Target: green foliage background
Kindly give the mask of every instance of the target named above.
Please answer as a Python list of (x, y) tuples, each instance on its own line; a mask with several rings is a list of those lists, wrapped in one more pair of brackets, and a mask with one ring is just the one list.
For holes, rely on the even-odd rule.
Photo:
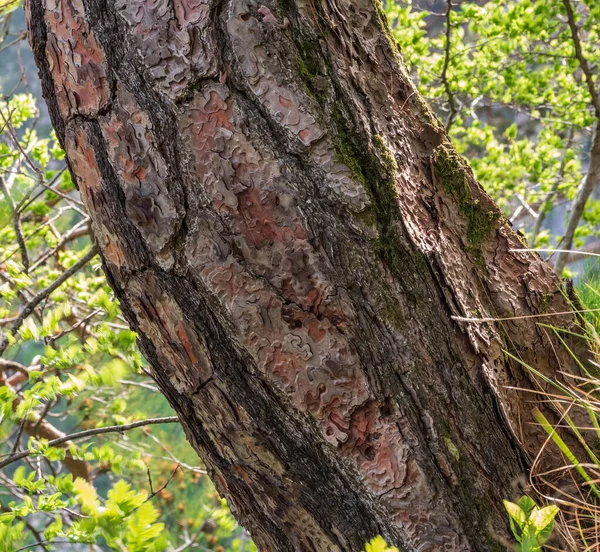
[[(592, 136), (598, 121), (575, 48), (563, 0), (496, 0), (488, 2), (454, 2), (450, 11), (446, 2), (435, 2), (435, 9), (420, 8), (418, 2), (387, 2), (387, 12), (393, 34), (398, 42), (409, 71), (420, 90), (443, 120), (458, 150), (467, 157), (479, 180), (517, 227), (527, 233), (533, 247), (553, 247), (560, 243), (561, 235), (548, 227), (532, 235), (535, 224), (532, 215), (542, 211), (545, 215), (574, 198), (588, 163)], [(598, 88), (600, 4), (594, 0), (574, 3), (582, 52), (592, 70), (592, 79)], [(600, 198), (592, 197), (587, 203), (583, 218), (577, 230), (575, 246), (600, 238)]]

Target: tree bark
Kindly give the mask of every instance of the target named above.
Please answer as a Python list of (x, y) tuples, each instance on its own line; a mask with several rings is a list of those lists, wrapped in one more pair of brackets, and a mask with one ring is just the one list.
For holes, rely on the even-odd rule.
[[(513, 496), (528, 461), (544, 441), (543, 430), (530, 423), (530, 394), (519, 394), (513, 387), (532, 388), (531, 376), (504, 353), (508, 351), (550, 377), (570, 363), (533, 319), (514, 317), (570, 311), (560, 280), (536, 254), (516, 251), (524, 245), (448, 141), (444, 130), (411, 83), (389, 33), (380, 4), (371, 0), (94, 0), (28, 0), (27, 7), (30, 36), (54, 126), (67, 153), (70, 169), (88, 208), (110, 282), (152, 368), (152, 375), (179, 415), (189, 441), (205, 463), (215, 483), (261, 550), (358, 551), (377, 533), (402, 550), (496, 550), (508, 531), (500, 499)], [(577, 322), (572, 314), (551, 317), (552, 323), (568, 327)], [(464, 320), (478, 317), (514, 318), (497, 324)]]
[(600, 180), (600, 114), (599, 119), (596, 123), (593, 136), (589, 157), (589, 166), (586, 175), (580, 185), (577, 192), (570, 209), (568, 222), (565, 230), (565, 234), (558, 247), (562, 250), (557, 256), (555, 268), (556, 272), (561, 275), (568, 261), (569, 253), (564, 251), (568, 251), (572, 249), (576, 231), (580, 221), (584, 213), (586, 204)]

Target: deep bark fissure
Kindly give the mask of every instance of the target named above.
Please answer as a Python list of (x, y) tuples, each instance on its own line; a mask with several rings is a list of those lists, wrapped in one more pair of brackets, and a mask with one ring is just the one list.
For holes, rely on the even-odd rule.
[[(342, 547), (350, 545), (356, 547), (374, 531), (386, 532), (384, 524), (371, 526), (375, 513), (361, 508), (362, 501), (357, 496), (350, 502), (347, 497), (339, 497), (339, 492), (329, 484), (328, 478), (332, 476), (332, 468), (320, 472), (310, 465), (304, 467), (300, 463), (302, 459), (309, 459), (315, 456), (315, 450), (294, 450), (296, 443), (301, 447), (305, 442), (301, 437), (301, 428), (297, 428), (298, 438), (283, 444), (280, 438), (276, 441), (271, 441), (271, 448), (280, 449), (281, 457), (288, 458), (290, 471), (297, 471), (296, 479), (304, 478), (315, 488), (319, 488), (324, 491), (318, 495), (309, 492), (309, 509), (315, 512), (327, 512), (327, 519), (323, 526), (344, 527), (345, 518), (356, 523), (363, 519), (370, 520), (365, 525), (370, 526), (365, 532), (364, 527), (354, 527), (351, 532), (364, 531), (363, 536), (357, 539), (355, 534), (348, 537), (349, 543), (338, 542), (339, 535), (329, 534), (332, 544)], [(265, 421), (268, 427), (285, 427), (285, 423), (267, 421), (277, 412), (273, 408), (274, 403), (280, 411), (285, 411), (285, 406), (272, 393), (266, 405), (257, 404), (256, 398), (269, 391), (261, 380), (247, 371), (249, 360), (225, 359), (223, 363), (230, 367), (237, 364), (239, 378), (228, 376), (229, 383), (238, 389), (237, 399), (251, 393), (252, 399), (244, 401), (253, 404), (257, 411), (252, 414), (258, 419)], [(184, 414), (184, 427), (192, 443), (202, 443), (201, 450), (208, 451), (206, 459), (210, 470), (219, 469), (223, 473), (231, 472), (232, 465), (224, 460), (217, 450), (211, 444), (212, 439), (205, 434), (198, 434), (198, 430), (203, 424), (197, 418), (195, 414), (197, 407), (188, 402), (183, 409), (180, 403), (182, 395), (173, 392), (172, 384), (164, 378), (164, 373), (157, 373), (158, 382), (172, 404), (179, 412)], [(279, 524), (272, 522), (270, 512), (264, 512), (265, 530), (273, 541), (294, 548), (294, 543)], [(244, 489), (234, 484), (235, 493), (240, 493), (239, 499), (250, 502), (254, 500), (252, 489)], [(152, 345), (144, 342), (144, 349), (150, 358), (157, 358), (151, 350)], [(337, 516), (330, 510), (334, 504), (332, 497), (338, 498)], [(350, 490), (359, 482), (349, 480), (345, 482)], [(298, 488), (298, 501), (308, 500)], [(228, 375), (225, 368), (217, 374), (223, 379)], [(313, 503), (320, 495), (323, 499), (323, 503)], [(224, 336), (215, 341), (222, 343)], [(291, 450), (287, 453), (281, 450), (287, 448)], [(335, 522), (335, 517), (342, 521)], [(220, 395), (226, 400), (226, 395)], [(257, 391), (260, 386), (262, 392)], [(321, 473), (328, 475), (321, 477)]]

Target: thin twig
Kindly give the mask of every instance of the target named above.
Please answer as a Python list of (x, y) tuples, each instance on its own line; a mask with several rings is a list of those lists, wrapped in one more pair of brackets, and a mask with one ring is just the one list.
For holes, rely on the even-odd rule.
[[(179, 422), (179, 418), (175, 416), (168, 417), (154, 418), (139, 421), (128, 424), (96, 428), (75, 433), (59, 438), (47, 442), (47, 447), (55, 447), (68, 442), (83, 439), (92, 436), (109, 433), (121, 433), (136, 428), (148, 425), (168, 423), (175, 423)], [(31, 456), (32, 452), (30, 450), (11, 455), (0, 463), (0, 469), (20, 460)]]
[(90, 313), (86, 316), (68, 328), (65, 329), (55, 335), (49, 336), (48, 341), (53, 343), (61, 338), (66, 335), (76, 330), (83, 325), (84, 325), (95, 316), (103, 312), (103, 308), (96, 308)]
[[(583, 53), (579, 36), (579, 32), (570, 0), (563, 0), (571, 33), (576, 56), (584, 76), (596, 117), (596, 121), (591, 149), (589, 155), (590, 160), (588, 171), (578, 190), (572, 205), (571, 211), (564, 236), (561, 242), (564, 249), (570, 249), (580, 220), (584, 212), (585, 206), (600, 177), (600, 99), (588, 62)], [(568, 258), (567, 253), (560, 253), (556, 260), (555, 269), (560, 277)]]
[(8, 118), (6, 118), (0, 109), (0, 117), (4, 122), (11, 140), (17, 149), (21, 154), (23, 158), (27, 164), (38, 176), (40, 182), (44, 180), (44, 175), (42, 169), (36, 165), (30, 157), (28, 153), (24, 149), (19, 140), (15, 130), (12, 124), (11, 119), (12, 113), (8, 113)]
[(176, 475), (177, 471), (181, 469), (181, 465), (177, 465), (166, 482), (158, 489), (155, 492), (153, 489), (152, 480), (150, 470), (149, 468), (147, 472), (151, 492), (144, 502), (147, 502), (162, 492), (167, 487), (174, 477)]
[(26, 545), (15, 550), (14, 552), (21, 552), (25, 550), (28, 550), (37, 546), (42, 546), (48, 544), (68, 544), (72, 541), (64, 540), (66, 541), (59, 541), (45, 540), (33, 544), (27, 545)]
[(28, 370), (26, 366), (18, 362), (13, 360), (3, 359), (0, 358), (0, 374), (7, 370), (15, 371), (23, 374), (28, 377)]
[(54, 248), (50, 248), (41, 254), (31, 267), (31, 271), (33, 271), (46, 261), (50, 257), (56, 253), (68, 243), (83, 236), (91, 234), (91, 230), (88, 224), (88, 219), (87, 217), (67, 231), (59, 242)]
[(443, 84), (447, 95), (450, 111), (446, 124), (446, 130), (450, 131), (458, 112), (455, 97), (447, 78), (447, 72), (451, 58), (450, 54), (451, 46), (451, 26), (452, 0), (447, 0), (447, 9), (445, 14), (446, 22), (445, 55), (441, 78)]
[(535, 245), (535, 240), (541, 229), (547, 214), (553, 205), (553, 200), (558, 190), (559, 184), (563, 181), (566, 164), (566, 159), (568, 150), (571, 146), (573, 138), (573, 127), (569, 127), (567, 138), (561, 155), (561, 159), (558, 171), (553, 181), (551, 188), (544, 198), (538, 210), (538, 215), (535, 221), (532, 232), (531, 243)]
[(123, 385), (128, 385), (140, 387), (151, 391), (155, 393), (158, 393), (159, 391), (157, 387), (147, 383), (128, 380), (127, 380), (122, 379), (118, 382)]
[[(15, 321), (10, 328), (7, 333), (14, 336), (25, 320), (34, 310), (39, 304), (50, 296), (52, 292), (62, 285), (68, 279), (80, 270), (98, 253), (98, 245), (93, 245), (90, 249), (81, 259), (62, 274), (48, 286), (29, 301), (25, 306)], [(5, 335), (0, 343), (0, 356), (4, 353), (8, 347), (9, 343), (9, 338)]]
[[(17, 35), (17, 38), (10, 42), (1, 46), (0, 49), (0, 53), (10, 48), (18, 43), (26, 37), (26, 33), (24, 32), (22, 33)], [(5, 8), (4, 4), (2, 7)]]
[(197, 530), (191, 537), (188, 535), (185, 542), (177, 548), (172, 551), (174, 552), (184, 552), (188, 548), (192, 546), (196, 542), (203, 531), (204, 527), (201, 525)]
[(579, 30), (576, 24), (573, 9), (570, 0), (562, 0), (566, 10), (568, 23), (570, 28), (576, 56), (585, 78), (586, 84), (592, 100), (592, 104), (595, 110), (597, 119), (600, 120), (600, 99), (588, 62), (583, 53), (579, 36)]
[(474, 318), (468, 317), (450, 316), (453, 320), (461, 322), (480, 323), (506, 321), (526, 319), (546, 317), (576, 314), (594, 312), (600, 312), (600, 308), (591, 309), (573, 310), (552, 313), (516, 316), (501, 318)]
[(26, 274), (29, 271), (30, 263), (26, 244), (21, 225), (21, 220), (19, 211), (16, 208), (15, 203), (3, 177), (0, 174), (0, 187), (6, 199), (11, 212), (11, 216), (18, 246), (21, 254), (21, 260)]
[(171, 459), (175, 462), (180, 466), (193, 472), (196, 473), (206, 474), (206, 471), (200, 468), (188, 465), (180, 461), (154, 434), (148, 433), (147, 437), (148, 437), (159, 445)]
[[(28, 241), (40, 232), (46, 227), (52, 228), (53, 223), (61, 217), (65, 211), (71, 209), (75, 210), (81, 213), (83, 217), (87, 217), (87, 214), (81, 212), (76, 208), (70, 205), (65, 207), (58, 209), (57, 214), (53, 215), (50, 219), (41, 224), (31, 232), (25, 236), (25, 241)], [(14, 256), (19, 250), (18, 246), (17, 248), (12, 251), (5, 256), (0, 262), (0, 264), (3, 264)]]

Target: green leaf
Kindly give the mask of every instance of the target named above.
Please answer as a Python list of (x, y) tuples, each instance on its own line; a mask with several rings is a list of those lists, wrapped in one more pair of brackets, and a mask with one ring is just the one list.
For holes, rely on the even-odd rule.
[(525, 514), (528, 519), (532, 511), (536, 506), (536, 504), (533, 499), (526, 495), (523, 495), (519, 500), (517, 504)]
[(551, 505), (544, 508), (540, 509), (535, 508), (531, 513), (530, 520), (534, 527), (539, 531), (543, 529), (553, 522), (554, 518), (559, 513), (559, 509), (556, 505)]
[(504, 499), (503, 503), (505, 508), (509, 515), (518, 525), (521, 529), (527, 522), (527, 517), (525, 513), (518, 505)]
[(89, 515), (97, 515), (98, 511), (98, 499), (96, 489), (89, 483), (81, 478), (76, 478), (74, 485), (74, 489), (76, 493), (78, 501), (81, 504), (83, 512)]
[(534, 527), (530, 524), (526, 524), (523, 530), (522, 536), (519, 547), (519, 552), (541, 552), (541, 546), (538, 540), (537, 534)]
[(398, 549), (395, 547), (389, 547), (384, 539), (380, 536), (377, 536), (370, 541), (370, 542), (366, 544), (365, 548), (365, 552), (398, 552)]
[(60, 515), (56, 515), (53, 522), (48, 525), (44, 531), (44, 535), (45, 539), (50, 541), (54, 540), (57, 536), (62, 535), (63, 525), (62, 518)]

